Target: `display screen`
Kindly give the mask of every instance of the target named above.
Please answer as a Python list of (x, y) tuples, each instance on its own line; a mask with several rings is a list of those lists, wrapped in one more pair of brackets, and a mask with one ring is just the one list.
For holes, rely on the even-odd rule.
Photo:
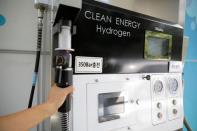
[(157, 60), (160, 59), (169, 59), (167, 60), (171, 59), (171, 55), (172, 41), (172, 36), (167, 34), (160, 33), (156, 32), (148, 31), (146, 32), (145, 45), (145, 58), (148, 59), (154, 59), (152, 60), (157, 59)]
[(167, 56), (169, 55), (168, 53), (169, 47), (168, 43), (169, 45), (169, 41), (168, 39), (164, 39), (153, 37), (149, 37), (148, 40), (149, 45), (148, 46), (148, 51), (149, 55), (154, 56)]

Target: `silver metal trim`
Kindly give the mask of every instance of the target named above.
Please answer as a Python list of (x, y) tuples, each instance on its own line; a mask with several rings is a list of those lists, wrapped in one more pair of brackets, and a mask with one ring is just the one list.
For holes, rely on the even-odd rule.
[[(98, 108), (98, 119), (99, 123), (100, 123), (113, 120), (119, 119), (121, 118), (120, 114), (122, 114), (126, 111), (122, 112), (121, 112), (114, 114), (112, 114), (110, 115), (111, 114), (105, 115), (104, 107), (105, 109), (104, 105), (104, 101), (107, 99), (114, 98), (119, 98), (123, 97), (123, 104), (127, 103), (125, 101), (125, 96), (120, 93), (122, 92), (112, 92), (110, 93), (104, 93), (98, 94), (98, 101), (99, 99)], [(124, 111), (125, 109), (125, 105), (123, 105), (124, 107)]]

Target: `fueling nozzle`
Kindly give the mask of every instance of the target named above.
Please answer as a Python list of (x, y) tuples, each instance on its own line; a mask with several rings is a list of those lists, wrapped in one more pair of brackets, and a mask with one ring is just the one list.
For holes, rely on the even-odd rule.
[[(71, 85), (72, 85), (72, 78), (73, 74), (72, 63), (72, 54), (71, 54), (73, 50), (71, 48), (71, 39), (72, 35), (71, 32), (71, 28), (72, 24), (70, 20), (60, 20), (56, 27), (57, 30), (56, 34), (56, 38), (57, 42), (55, 42), (56, 46), (55, 50), (54, 51), (54, 57), (55, 57), (54, 61), (55, 65), (54, 64), (55, 70), (55, 82), (57, 86), (61, 88), (65, 88)], [(59, 109), (58, 111), (63, 113), (68, 112), (70, 111), (71, 103), (70, 97), (69, 95), (63, 104)]]
[[(73, 68), (72, 70), (71, 66), (71, 58), (72, 58), (70, 53), (69, 51), (61, 50), (56, 50), (55, 52), (57, 53), (55, 62), (56, 60), (55, 75), (55, 82), (57, 86), (61, 88), (65, 88), (71, 85), (72, 85)], [(70, 103), (71, 99), (70, 101), (70, 95), (68, 95), (66, 100), (65, 100), (63, 104), (58, 110), (58, 111), (63, 113), (68, 112), (70, 111), (71, 101)]]
[[(66, 88), (72, 85), (73, 83), (73, 78), (72, 80), (73, 75), (72, 62), (72, 52), (74, 51), (71, 47), (71, 39), (72, 35), (71, 30), (72, 24), (70, 20), (61, 20), (55, 25), (54, 30), (54, 40), (53, 44), (54, 48), (53, 57), (54, 55), (53, 65), (55, 69), (55, 82), (58, 87), (62, 88)], [(60, 114), (61, 120), (62, 131), (70, 131), (70, 119), (71, 101), (71, 97), (69, 94), (64, 102), (58, 110), (59, 114)]]

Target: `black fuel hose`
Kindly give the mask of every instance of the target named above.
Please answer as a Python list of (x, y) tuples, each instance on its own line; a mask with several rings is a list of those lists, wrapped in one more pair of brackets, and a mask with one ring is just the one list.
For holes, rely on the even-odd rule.
[(40, 59), (41, 50), (42, 36), (43, 20), (43, 18), (44, 10), (39, 9), (38, 12), (38, 23), (37, 38), (37, 43), (36, 58), (35, 65), (32, 81), (32, 86), (30, 95), (29, 100), (28, 108), (31, 108), (32, 106), (34, 96), (35, 88), (37, 80), (39, 67)]
[(185, 117), (184, 118), (184, 124), (187, 130), (188, 131), (192, 131), (192, 129), (187, 121)]

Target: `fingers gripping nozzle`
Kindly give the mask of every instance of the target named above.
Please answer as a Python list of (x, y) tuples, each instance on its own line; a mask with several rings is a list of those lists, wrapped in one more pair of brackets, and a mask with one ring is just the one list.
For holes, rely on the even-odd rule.
[[(62, 50), (56, 50), (55, 61), (55, 82), (57, 86), (61, 88), (65, 88), (71, 85), (72, 85), (73, 81), (72, 77), (73, 75), (73, 69), (71, 67), (71, 61), (72, 57), (70, 51)], [(59, 109), (58, 108), (58, 112), (60, 112), (61, 122), (62, 131), (70, 131), (70, 118), (71, 102), (71, 98), (69, 94), (66, 99)]]
[[(60, 50), (58, 50), (56, 51), (57, 55), (55, 57), (55, 83), (56, 83), (58, 87), (63, 88), (65, 88), (71, 85), (72, 85), (73, 68), (72, 70), (71, 65), (71, 54), (69, 52)], [(69, 112), (70, 110), (71, 104), (70, 100), (70, 96), (67, 96), (67, 98), (63, 104), (59, 109), (58, 111), (61, 112), (66, 113), (64, 112)]]

